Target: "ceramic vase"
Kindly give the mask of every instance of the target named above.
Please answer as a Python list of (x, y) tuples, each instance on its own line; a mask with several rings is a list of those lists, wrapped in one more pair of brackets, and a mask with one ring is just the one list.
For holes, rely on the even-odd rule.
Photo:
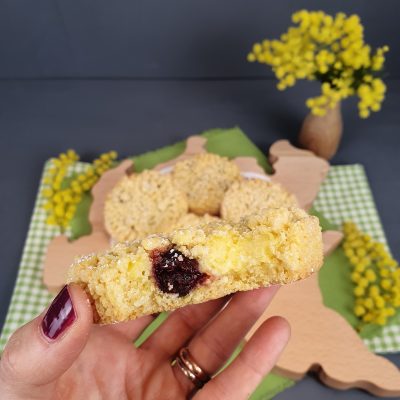
[(317, 155), (327, 160), (329, 160), (336, 154), (342, 135), (343, 126), (340, 103), (338, 103), (333, 109), (329, 109), (324, 116), (316, 116), (310, 113), (305, 119), (302, 125), (298, 140), (299, 143), (302, 147), (312, 151)]

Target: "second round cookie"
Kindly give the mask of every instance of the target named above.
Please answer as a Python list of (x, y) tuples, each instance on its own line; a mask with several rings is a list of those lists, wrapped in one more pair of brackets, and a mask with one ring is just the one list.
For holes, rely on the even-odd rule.
[(187, 195), (189, 204), (189, 210), (199, 215), (203, 215), (207, 213), (211, 215), (218, 215), (223, 197), (226, 191), (231, 185), (234, 182), (240, 178), (240, 172), (238, 167), (232, 162), (225, 157), (222, 157), (215, 154), (208, 153), (200, 154), (179, 162), (175, 165), (172, 174), (173, 179), (177, 187), (184, 191)]
[(175, 187), (170, 175), (164, 175), (156, 171), (146, 171), (142, 173), (124, 177), (117, 184), (109, 194), (105, 203), (104, 214), (106, 229), (113, 238), (119, 241), (135, 240), (150, 234), (169, 231), (170, 227), (174, 226), (181, 217), (187, 213), (188, 205), (186, 195)]

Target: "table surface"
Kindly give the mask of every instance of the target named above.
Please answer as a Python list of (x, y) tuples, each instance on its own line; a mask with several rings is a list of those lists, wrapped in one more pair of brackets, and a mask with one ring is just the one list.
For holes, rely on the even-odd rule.
[[(272, 81), (266, 79), (230, 80), (134, 80), (6, 81), (0, 82), (0, 173), (3, 189), (0, 198), (0, 219), (3, 227), (0, 231), (0, 253), (2, 257), (0, 287), (0, 326), (4, 320), (13, 288), (19, 262), (44, 161), (68, 148), (75, 148), (84, 160), (92, 160), (99, 152), (116, 149), (121, 157), (137, 154), (163, 146), (210, 128), (239, 126), (265, 152), (275, 140), (284, 138), (294, 141), (305, 113), (304, 99), (314, 89), (309, 85), (301, 85), (287, 92), (277, 92)], [(359, 120), (354, 103), (350, 101), (343, 104), (344, 134), (340, 149), (333, 160), (333, 164), (362, 163), (365, 167), (382, 221), (395, 257), (400, 258), (400, 251), (398, 198), (400, 191), (399, 131), (400, 123), (400, 81), (389, 81), (389, 92), (382, 111), (367, 120)], [(278, 395), (276, 399), (337, 398), (356, 399), (370, 396), (358, 390), (340, 392), (326, 388), (310, 376), (296, 386)], [(400, 355), (391, 355), (390, 359), (400, 366)]]

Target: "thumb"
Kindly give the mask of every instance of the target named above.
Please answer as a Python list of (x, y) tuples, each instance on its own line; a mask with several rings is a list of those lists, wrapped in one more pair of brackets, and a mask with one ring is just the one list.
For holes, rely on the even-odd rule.
[(45, 385), (55, 380), (65, 372), (79, 355), (85, 346), (88, 339), (93, 317), (89, 301), (85, 293), (79, 286), (72, 285), (64, 287), (53, 301), (48, 310), (30, 322), (18, 329), (11, 337), (4, 350), (0, 365), (0, 380), (7, 385), (12, 393), (17, 393), (41, 390), (39, 386)]

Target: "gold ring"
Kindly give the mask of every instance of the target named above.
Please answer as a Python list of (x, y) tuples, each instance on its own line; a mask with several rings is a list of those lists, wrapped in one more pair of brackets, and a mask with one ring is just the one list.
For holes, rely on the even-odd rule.
[(200, 389), (211, 379), (209, 375), (203, 371), (201, 367), (196, 363), (190, 353), (188, 348), (186, 347), (180, 350), (175, 360), (176, 363), (179, 367), (185, 376), (194, 384), (197, 389)]

